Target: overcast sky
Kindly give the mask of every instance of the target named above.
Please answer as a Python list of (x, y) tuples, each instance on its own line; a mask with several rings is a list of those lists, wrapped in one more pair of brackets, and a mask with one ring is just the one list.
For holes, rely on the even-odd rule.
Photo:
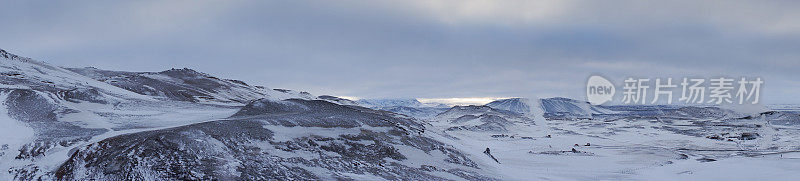
[(401, 97), (432, 98), (467, 97), (544, 97), (561, 96), (584, 99), (586, 78), (593, 74), (602, 74), (620, 85), (625, 77), (665, 77), (756, 76), (766, 79), (761, 98), (767, 103), (800, 103), (800, 1), (713, 1), (718, 3), (693, 1), (457, 1), (102, 1), (0, 1), (0, 47), (14, 53), (66, 67), (92, 66), (103, 69), (138, 71), (156, 71), (186, 67), (221, 77), (241, 80), (270, 87), (303, 90), (319, 95), (324, 94), (368, 98)]

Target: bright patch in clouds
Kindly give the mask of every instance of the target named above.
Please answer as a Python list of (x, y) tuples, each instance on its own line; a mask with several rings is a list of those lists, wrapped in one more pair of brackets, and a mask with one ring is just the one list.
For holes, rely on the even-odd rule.
[(38, 1), (3, 1), (0, 11), (3, 27), (0, 32), (3, 49), (53, 64), (70, 67), (90, 66), (114, 70), (151, 71), (188, 67), (202, 72), (245, 81), (251, 84), (305, 91), (318, 95), (346, 95), (374, 98), (397, 98), (426, 97), (425, 101), (441, 101), (453, 104), (481, 104), (495, 99), (487, 96), (565, 97), (583, 98), (586, 78), (593, 74), (601, 74), (613, 80), (623, 80), (628, 77), (741, 76), (761, 77), (771, 83), (763, 90), (764, 104), (797, 104), (800, 97), (790, 96), (798, 92), (800, 32), (800, 1), (772, 1), (768, 2), (739, 0), (717, 1), (611, 1), (531, 0), (348, 1), (101, 1), (83, 3)]
[[(459, 98), (415, 98), (420, 102), (428, 105), (445, 104), (449, 106), (454, 106), (459, 105), (457, 106), (474, 105), (483, 105), (496, 100), (503, 99), (507, 99), (512, 97), (461, 97)], [(349, 96), (337, 96), (337, 97), (355, 101), (362, 99), (364, 98)]]
[(466, 97), (464, 98), (418, 98), (419, 101), (425, 104), (434, 103), (440, 103), (450, 105), (483, 105), (496, 100), (502, 99), (506, 99), (508, 98), (500, 97)]
[(361, 99), (357, 97), (346, 96), (335, 96), (341, 98), (355, 101)]

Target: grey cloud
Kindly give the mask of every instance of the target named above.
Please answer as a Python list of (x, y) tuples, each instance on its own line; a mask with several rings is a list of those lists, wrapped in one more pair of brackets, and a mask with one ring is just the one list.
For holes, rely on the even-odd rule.
[(798, 18), (793, 2), (765, 3), (734, 1), (726, 4), (688, 1), (652, 2), (550, 2), (508, 1), (503, 2), (451, 1), (432, 3), (421, 1), (383, 3), (355, 1), (289, 1), (285, 2), (241, 1), (222, 2), (194, 1), (159, 2), (155, 1), (123, 2), (88, 1), (32, 2), (7, 2), (0, 8), (3, 21), (1, 48), (63, 66), (94, 66), (110, 69), (145, 71), (157, 71), (173, 67), (189, 67), (213, 74), (273, 87), (307, 90), (314, 93), (362, 97), (507, 97), (532, 95), (582, 97), (585, 78), (594, 73), (601, 73), (619, 81), (628, 76), (761, 76), (767, 80), (766, 101), (772, 103), (799, 103), (800, 99), (787, 94), (800, 90), (795, 84), (800, 66), (800, 27), (794, 19)]

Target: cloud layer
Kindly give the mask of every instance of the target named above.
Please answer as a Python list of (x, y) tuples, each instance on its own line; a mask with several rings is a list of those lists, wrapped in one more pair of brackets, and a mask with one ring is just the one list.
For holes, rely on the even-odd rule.
[(108, 69), (143, 71), (158, 71), (174, 67), (187, 67), (217, 75), (272, 87), (306, 90), (316, 94), (330, 94), (367, 98), (394, 97), (446, 98), (451, 97), (543, 97), (560, 96), (583, 98), (586, 77), (595, 74), (605, 75), (619, 84), (625, 77), (742, 76), (759, 76), (766, 80), (763, 96), (766, 103), (800, 103), (795, 95), (800, 89), (800, 25), (797, 1), (758, 2), (752, 1), (699, 2), (691, 1), (646, 2), (641, 1), (466, 1), (300, 1), (278, 2), (246, 1), (147, 1), (125, 2), (90, 1), (33, 2), (28, 1), (4, 2), (0, 9), (1, 29), (0, 48), (63, 66), (92, 66)]

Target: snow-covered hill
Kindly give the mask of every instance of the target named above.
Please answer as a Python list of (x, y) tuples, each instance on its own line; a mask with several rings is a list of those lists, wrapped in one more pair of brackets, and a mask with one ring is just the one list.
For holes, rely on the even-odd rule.
[(495, 109), (488, 106), (472, 106), (456, 106), (438, 115), (432, 119), (431, 124), (447, 131), (471, 131), (484, 132), (505, 133), (512, 129), (535, 124), (534, 120), (519, 113), (503, 110)]
[(267, 88), (216, 77), (188, 69), (175, 69), (159, 72), (131, 72), (102, 70), (91, 68), (65, 69), (0, 50), (0, 180), (646, 180), (663, 179), (714, 180), (722, 177), (747, 178), (756, 175), (768, 175), (789, 180), (799, 177), (800, 141), (800, 112), (796, 105), (782, 105), (767, 112), (753, 115), (713, 106), (641, 105), (593, 106), (583, 101), (555, 98), (527, 101), (523, 99), (500, 100), (483, 106), (432, 107), (411, 99), (353, 101), (333, 96), (314, 96), (306, 92)]
[(439, 104), (425, 104), (416, 99), (410, 98), (406, 99), (402, 98), (387, 98), (385, 99), (361, 99), (357, 101), (357, 105), (373, 109), (387, 111), (405, 115), (415, 118), (420, 119), (429, 119), (444, 111), (448, 110), (450, 107)]
[(392, 106), (390, 107), (385, 107), (375, 108), (375, 109), (387, 111), (405, 115), (424, 120), (429, 119), (449, 109), (450, 108), (428, 107), (416, 107), (396, 106)]
[[(0, 99), (2, 103), (0, 119), (0, 168), (0, 180), (23, 180), (52, 179), (55, 169), (67, 159), (70, 150), (106, 138), (127, 133), (178, 126), (227, 117), (234, 113), (242, 103), (221, 101), (205, 104), (177, 99), (166, 98), (167, 92), (180, 92), (177, 90), (199, 90), (206, 82), (185, 76), (181, 78), (183, 70), (164, 71), (162, 77), (174, 76), (153, 82), (140, 82), (132, 81), (127, 84), (121, 84), (145, 73), (125, 73), (112, 79), (124, 80), (112, 84), (94, 79), (63, 68), (53, 66), (43, 62), (19, 56), (0, 50)], [(242, 91), (243, 87), (237, 87), (226, 90), (214, 89), (212, 96), (231, 101), (249, 96), (256, 98), (252, 91)], [(265, 91), (264, 97), (273, 99), (300, 98), (299, 93), (275, 91)], [(146, 90), (165, 94), (149, 94), (132, 90)], [(147, 86), (150, 85), (163, 85), (170, 83), (177, 86)], [(190, 74), (206, 76), (191, 70)]]
[(140, 94), (162, 99), (204, 103), (243, 104), (251, 100), (271, 97), (277, 100), (294, 97), (300, 97), (311, 98), (311, 95), (303, 95), (299, 93), (287, 90), (273, 90), (258, 86), (250, 85), (242, 81), (219, 78), (187, 68), (179, 69), (172, 69), (160, 72), (132, 72), (103, 70), (90, 67), (85, 68), (67, 68), (77, 73), (114, 86)]
[(550, 119), (577, 118), (592, 118), (593, 115), (602, 114), (612, 114), (616, 112), (607, 109), (601, 106), (595, 106), (588, 103), (589, 102), (575, 100), (566, 98), (556, 97), (558, 98), (551, 98), (541, 99), (541, 106), (544, 112), (544, 116)]
[(800, 112), (792, 111), (768, 111), (770, 112), (765, 112), (758, 115), (755, 119), (763, 119), (767, 121), (772, 125), (790, 127), (800, 127)]
[(544, 112), (544, 116), (548, 119), (570, 120), (571, 119), (615, 119), (632, 117), (643, 118), (705, 119), (727, 119), (744, 117), (749, 115), (718, 107), (712, 106), (697, 106), (675, 105), (626, 105), (604, 106), (592, 105), (587, 102), (558, 97), (554, 98), (541, 99), (541, 107)]
[(33, 178), (43, 173), (36, 171), (45, 169), (31, 163), (56, 149), (63, 149), (88, 140), (95, 136), (107, 133), (113, 125), (109, 120), (97, 115), (97, 108), (104, 109), (112, 109), (117, 105), (130, 102), (140, 102), (155, 101), (152, 98), (138, 94), (82, 76), (71, 71), (28, 58), (19, 56), (0, 50), (0, 100), (3, 104), (0, 120), (4, 126), (0, 132), (0, 146), (0, 169), (9, 172), (0, 172), (0, 179), (5, 180), (16, 178)]
[[(323, 101), (292, 99), (281, 101), (262, 99), (250, 103), (229, 119), (208, 122), (161, 130), (144, 132), (110, 138), (80, 149), (57, 171), (56, 178), (68, 180), (101, 179), (120, 180), (162, 179), (189, 180), (384, 180), (402, 180), (406, 179), (421, 180), (493, 180), (480, 167), (465, 155), (451, 146), (434, 140), (424, 133), (425, 129), (422, 125), (411, 120), (396, 117), (384, 112), (371, 110), (356, 106), (346, 106)], [(105, 165), (119, 165), (110, 168)]]
[(320, 95), (322, 96), (318, 96), (317, 99), (323, 100), (339, 104), (346, 105), (358, 105), (358, 103), (354, 101), (347, 99), (334, 96), (326, 95)]
[(523, 114), (530, 114), (531, 112), (531, 101), (530, 99), (522, 98), (512, 98), (508, 99), (502, 99), (490, 102), (485, 105), (493, 108), (504, 110), (511, 111)]
[[(795, 130), (799, 127), (787, 123), (797, 119), (798, 114), (783, 112), (769, 112), (753, 117), (737, 117), (743, 114), (715, 107), (671, 106), (591, 106), (582, 102), (563, 98), (543, 99), (543, 109), (562, 115), (540, 120), (535, 120), (536, 124), (520, 124), (510, 120), (488, 115), (502, 115), (503, 111), (485, 106), (473, 106), (457, 107), (443, 113), (431, 120), (432, 127), (426, 131), (440, 133), (442, 142), (450, 144), (470, 155), (474, 155), (474, 161), (488, 169), (495, 170), (498, 178), (512, 180), (528, 180), (533, 178), (544, 180), (645, 180), (678, 177), (693, 180), (713, 179), (714, 174), (722, 175), (729, 174), (724, 170), (711, 168), (721, 167), (745, 170), (749, 173), (765, 173), (757, 169), (778, 167), (799, 168), (791, 161), (800, 157), (800, 147), (792, 146), (800, 142), (800, 135)], [(773, 173), (791, 177), (800, 175), (790, 171), (782, 169)], [(775, 165), (738, 165), (752, 163)], [(703, 173), (695, 177), (685, 173)], [(714, 164), (723, 159), (726, 165)]]

